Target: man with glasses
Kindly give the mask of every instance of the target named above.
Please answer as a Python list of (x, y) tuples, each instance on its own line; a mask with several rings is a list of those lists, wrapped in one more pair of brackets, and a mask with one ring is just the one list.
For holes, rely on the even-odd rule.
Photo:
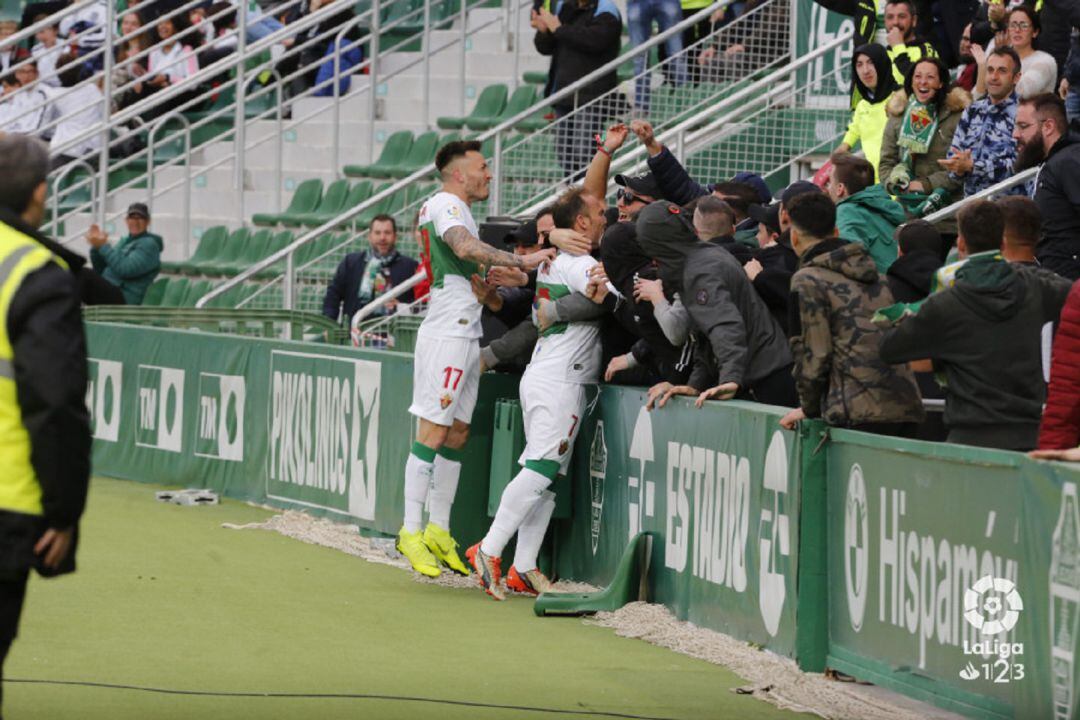
[(1013, 136), (1017, 143), (1016, 172), (1042, 164), (1042, 168), (1036, 177), (1033, 198), (1043, 217), (1042, 236), (1036, 249), (1036, 256), (1041, 265), (1071, 280), (1080, 279), (1080, 134), (1069, 130), (1063, 101), (1052, 94), (1046, 93), (1022, 100), (1018, 109)]

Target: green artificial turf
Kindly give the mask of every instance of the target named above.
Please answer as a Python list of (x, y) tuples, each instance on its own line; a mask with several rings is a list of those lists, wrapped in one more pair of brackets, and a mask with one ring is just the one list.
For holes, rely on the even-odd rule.
[[(226, 530), (220, 524), (261, 521), (271, 513), (231, 501), (212, 507), (178, 507), (154, 501), (155, 486), (95, 478), (83, 523), (78, 573), (58, 580), (32, 579), (20, 631), (5, 668), (6, 678), (106, 683), (188, 691), (376, 695), (384, 699), (329, 698), (211, 697), (120, 689), (5, 682), (3, 711), (6, 718), (440, 718), (547, 718), (637, 716), (692, 719), (796, 717), (760, 701), (730, 692), (743, 681), (727, 670), (566, 618), (536, 618), (527, 597), (496, 604), (483, 593), (418, 584), (405, 572), (262, 531)], [(505, 707), (484, 707), (420, 701), (415, 698)], [(560, 713), (526, 710), (522, 707), (565, 711)]]

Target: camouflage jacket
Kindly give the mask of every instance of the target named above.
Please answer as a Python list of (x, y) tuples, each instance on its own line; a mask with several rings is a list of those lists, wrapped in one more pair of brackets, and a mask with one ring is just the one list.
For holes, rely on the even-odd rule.
[[(1017, 153), (1016, 144), (1012, 137), (1019, 100), (1014, 93), (1000, 103), (993, 105), (988, 97), (976, 101), (965, 109), (954, 134), (948, 157), (954, 157), (956, 151), (968, 150), (972, 152), (973, 168), (966, 176), (949, 173), (951, 177), (964, 183), (964, 196), (970, 196), (1012, 176)], [(1024, 187), (1012, 189), (1012, 194), (1023, 193)]]
[(887, 283), (862, 245), (838, 240), (827, 240), (810, 249), (802, 259), (800, 268), (792, 278), (792, 322), (791, 343), (794, 366), (793, 372), (802, 408), (807, 417), (821, 417), (832, 426), (849, 426), (870, 423), (920, 422), (924, 416), (920, 395), (912, 372), (904, 365), (889, 365), (880, 359), (879, 346), (884, 332), (870, 322), (875, 310), (893, 304), (893, 299)]

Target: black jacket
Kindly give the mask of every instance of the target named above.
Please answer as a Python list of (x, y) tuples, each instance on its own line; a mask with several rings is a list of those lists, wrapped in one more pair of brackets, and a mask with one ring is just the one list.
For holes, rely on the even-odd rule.
[(1080, 27), (1080, 0), (1044, 0), (1040, 15), (1041, 31), (1038, 40), (1038, 48), (1052, 55), (1057, 63), (1059, 76), (1065, 73), (1067, 55), (1069, 54), (1072, 27)]
[(696, 363), (689, 384), (701, 390), (727, 382), (735, 382), (745, 389), (775, 371), (792, 363), (790, 349), (782, 330), (750, 283), (743, 269), (731, 254), (712, 245), (701, 243), (688, 254), (683, 279), (683, 301), (694, 325), (706, 342), (698, 342), (699, 353), (710, 351), (715, 363)]
[(788, 240), (782, 241), (757, 251), (756, 258), (763, 268), (753, 281), (753, 286), (787, 336), (790, 324), (789, 309), (791, 279), (798, 266), (798, 258), (793, 249), (788, 245)]
[(0, 223), (6, 224), (38, 242), (66, 263), (76, 282), (76, 295), (83, 305), (122, 305), (126, 302), (120, 288), (106, 280), (90, 267), (86, 267), (87, 259), (47, 237), (38, 230), (29, 226), (11, 211), (0, 207)]
[[(64, 529), (76, 526), (85, 506), (90, 470), (91, 432), (85, 401), (87, 384), (86, 346), (81, 316), (76, 277), (53, 263), (26, 276), (13, 297), (5, 320), (14, 355), (14, 377), (23, 423), (28, 433), (31, 447), (31, 463), (42, 490), (43, 517), (37, 518), (17, 513), (0, 511), (0, 533), (5, 539), (0, 545), (0, 573), (9, 576), (34, 564), (33, 545), (47, 527)], [(73, 550), (60, 572), (74, 570)]]
[[(617, 8), (611, 0), (590, 0), (582, 7), (574, 0), (560, 0), (555, 13), (562, 24), (553, 32), (538, 31), (534, 38), (535, 49), (541, 54), (552, 57), (546, 96), (559, 91), (617, 58), (621, 47), (622, 19)], [(613, 70), (566, 98), (553, 104), (556, 110), (566, 111), (591, 101), (615, 88), (618, 83), (616, 72)]]
[(891, 365), (930, 357), (937, 372), (944, 372), (947, 381), (944, 420), (950, 431), (949, 442), (989, 447), (1024, 450), (1035, 448), (1046, 390), (1042, 365), (1042, 326), (1057, 319), (1071, 286), (1067, 280), (1045, 272), (1036, 273), (977, 255), (958, 271), (955, 286), (930, 296), (913, 317), (909, 317), (887, 333), (881, 344), (881, 358)]
[(747, 245), (736, 241), (732, 235), (716, 237), (708, 240), (708, 242), (729, 252), (741, 265), (745, 265), (748, 261), (754, 258), (755, 254), (754, 250)]
[(940, 258), (934, 253), (929, 251), (918, 251), (899, 256), (890, 266), (887, 272), (888, 285), (896, 302), (913, 303), (922, 300), (929, 295), (934, 274), (941, 266)]
[(659, 187), (664, 199), (681, 205), (685, 205), (695, 199), (711, 193), (711, 186), (704, 186), (693, 180), (680, 162), (670, 151), (667, 147), (663, 147), (662, 151), (657, 155), (649, 157), (647, 161), (648, 167)]
[(1046, 161), (1038, 174), (1034, 198), (1042, 217), (1042, 235), (1036, 249), (1036, 254), (1040, 262), (1045, 263), (1047, 258), (1069, 256), (1080, 254), (1080, 133), (1072, 132), (1057, 142), (1050, 150)]
[[(350, 253), (340, 263), (324, 298), (323, 315), (336, 321), (341, 317), (348, 323), (357, 310), (371, 300), (359, 297), (363, 274), (369, 260), (369, 251)], [(394, 257), (382, 271), (390, 287), (395, 286), (407, 280), (416, 273), (418, 261), (394, 251)], [(398, 299), (402, 302), (412, 302), (414, 293), (410, 289)], [(344, 315), (340, 314), (344, 304)]]

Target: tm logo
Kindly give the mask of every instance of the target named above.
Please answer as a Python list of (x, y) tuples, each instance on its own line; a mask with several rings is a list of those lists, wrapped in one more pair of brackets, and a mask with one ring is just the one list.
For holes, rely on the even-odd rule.
[(179, 369), (146, 365), (139, 365), (138, 370), (136, 418), (137, 422), (136, 445), (179, 453), (182, 449), (185, 371)]
[(763, 499), (759, 532), (759, 607), (765, 627), (770, 636), (776, 636), (778, 631), (786, 596), (786, 570), (789, 562), (781, 558), (790, 558), (790, 517), (785, 511), (787, 507), (788, 481), (788, 461), (786, 445), (783, 434), (775, 430), (766, 454), (763, 479), (764, 490), (772, 494), (772, 507)]
[(196, 456), (232, 461), (244, 461), (245, 380), (243, 376), (224, 375), (209, 373), (200, 373), (199, 384), (199, 418), (195, 452)]

